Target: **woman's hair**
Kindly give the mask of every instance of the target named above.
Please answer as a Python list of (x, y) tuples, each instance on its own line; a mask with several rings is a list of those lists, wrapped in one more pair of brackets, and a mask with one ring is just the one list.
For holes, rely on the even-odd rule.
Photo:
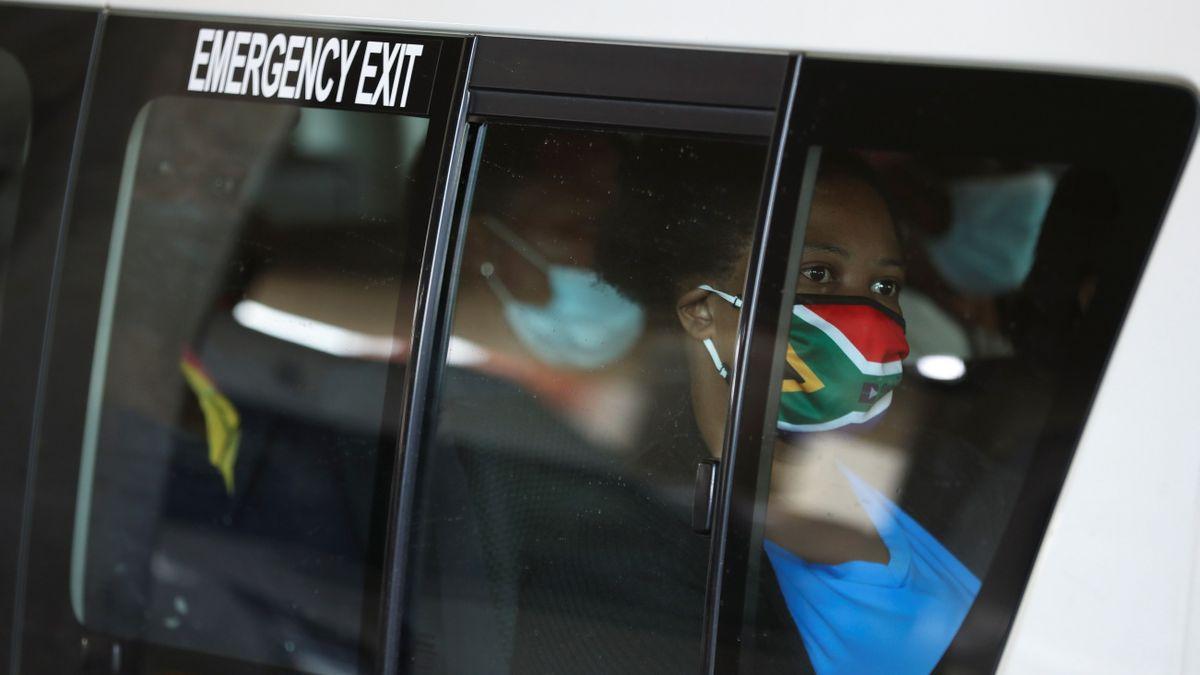
[(597, 246), (596, 261), (600, 276), (624, 294), (651, 311), (672, 309), (678, 294), (689, 285), (724, 278), (748, 245), (752, 235), (766, 160), (765, 144), (680, 138), (643, 138), (631, 147), (624, 166), (622, 199), (610, 222), (604, 224)]
[[(687, 139), (646, 139), (631, 152), (622, 175), (625, 186), (620, 206), (613, 211), (613, 220), (602, 227), (597, 249), (597, 268), (602, 278), (631, 299), (642, 304), (651, 314), (672, 311), (678, 297), (689, 288), (725, 279), (751, 244), (767, 160), (766, 145), (756, 143)], [(889, 201), (874, 170), (855, 153), (826, 150), (819, 165), (818, 179), (848, 176), (866, 181)]]

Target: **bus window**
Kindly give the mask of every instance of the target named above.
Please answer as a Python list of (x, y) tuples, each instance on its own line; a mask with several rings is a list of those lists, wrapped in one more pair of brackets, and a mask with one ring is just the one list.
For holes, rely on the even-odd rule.
[(405, 353), (411, 290), (403, 285), (412, 232), (424, 232), (425, 219), (410, 210), (412, 175), (428, 122), (421, 118), (267, 104), (165, 97), (150, 102), (137, 118), (128, 144), (101, 303), (84, 434), (71, 567), (71, 601), (78, 621), (94, 632), (247, 661), (315, 672), (358, 672), (367, 580), (380, 534), (371, 528), (387, 490), (376, 490), (376, 463), (396, 442), (396, 422), (383, 403)]
[(57, 264), (56, 325), (46, 349), (35, 473), (32, 479), (19, 663), (30, 672), (114, 669), (142, 672), (374, 672), (377, 664), (391, 498), (417, 286), (431, 221), (442, 200), (437, 177), (447, 164), (455, 87), (466, 42), (459, 38), (232, 24), (106, 14), (87, 107), (87, 139), (77, 147), (73, 196)]
[[(691, 234), (732, 245), (737, 232), (753, 227), (766, 156), (763, 142), (494, 123), (478, 128), (452, 326), (436, 434), (426, 448), (415, 518), (409, 663), (413, 672), (561, 672), (686, 673), (698, 670), (710, 538), (692, 527), (697, 465), (710, 458), (694, 420), (693, 406), (726, 410), (729, 399), (696, 401), (686, 384), (692, 354), (683, 352), (675, 283), (666, 270), (686, 270), (727, 250), (674, 245)], [(637, 237), (612, 237), (616, 231), (638, 230)]]
[(819, 158), (789, 322), (766, 500), (753, 620), (758, 669), (808, 662), (815, 672), (929, 672), (939, 663), (978, 595), (1015, 504), (1040, 435), (1076, 421), (1052, 418), (1053, 399), (1063, 395), (1061, 363), (1084, 337), (1079, 328), (1096, 299), (1106, 257), (1121, 257), (1117, 247), (1082, 247), (1071, 244), (1115, 213), (1103, 201), (1107, 183), (1063, 164), (824, 147)]
[[(1165, 86), (1016, 73), (810, 61), (801, 66), (790, 152), (781, 175), (790, 175), (767, 241), (784, 242), (758, 263), (782, 280), (759, 339), (748, 336), (739, 406), (760, 425), (735, 439), (724, 595), (717, 625), (717, 668), (728, 672), (985, 672), (995, 667), (1053, 506), (1190, 140), (1195, 107), (1193, 94)], [(727, 256), (714, 258), (704, 288), (722, 326), (743, 313), (736, 290), (750, 263), (748, 236), (730, 254), (742, 265), (722, 272)], [(693, 399), (730, 390), (718, 368), (692, 359)], [(716, 336), (716, 361), (736, 369), (737, 336), (727, 328)], [(720, 431), (724, 420), (697, 416), (698, 425)]]

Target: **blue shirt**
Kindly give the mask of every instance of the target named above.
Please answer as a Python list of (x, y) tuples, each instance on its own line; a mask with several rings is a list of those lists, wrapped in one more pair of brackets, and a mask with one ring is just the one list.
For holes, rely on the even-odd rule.
[(846, 469), (841, 468), (889, 552), (888, 564), (857, 560), (835, 565), (810, 563), (767, 539), (763, 544), (791, 614), (818, 675), (882, 673), (897, 674), (930, 673), (947, 648), (979, 590), (980, 581), (938, 541), (895, 504)]

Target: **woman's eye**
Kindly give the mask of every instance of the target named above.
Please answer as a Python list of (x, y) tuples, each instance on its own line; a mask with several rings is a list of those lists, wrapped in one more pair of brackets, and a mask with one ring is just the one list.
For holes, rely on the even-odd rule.
[(882, 296), (889, 297), (896, 295), (900, 291), (900, 286), (897, 281), (889, 279), (883, 279), (872, 282), (870, 289), (874, 293)]
[(812, 266), (801, 269), (800, 273), (805, 277), (811, 281), (820, 284), (827, 283), (832, 281), (832, 272), (829, 267), (821, 266)]

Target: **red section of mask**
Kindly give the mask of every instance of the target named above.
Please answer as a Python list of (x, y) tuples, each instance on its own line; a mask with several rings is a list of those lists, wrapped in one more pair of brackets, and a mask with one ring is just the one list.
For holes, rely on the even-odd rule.
[(831, 304), (808, 304), (804, 306), (841, 331), (868, 361), (879, 363), (899, 361), (908, 356), (909, 348), (903, 327), (882, 311), (870, 305), (829, 303)]

